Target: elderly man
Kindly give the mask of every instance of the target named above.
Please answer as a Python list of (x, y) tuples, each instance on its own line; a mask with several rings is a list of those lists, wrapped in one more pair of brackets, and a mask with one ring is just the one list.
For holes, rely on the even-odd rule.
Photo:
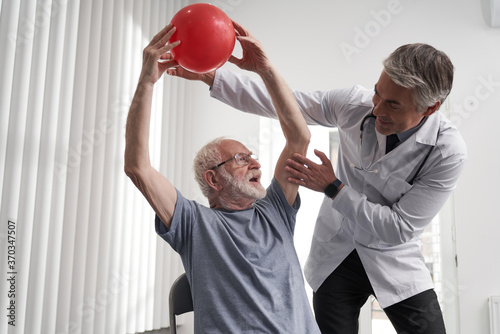
[(301, 269), (293, 244), (293, 235), (296, 214), (299, 206), (298, 185), (288, 182), (284, 166), (295, 151), (305, 155), (311, 134), (290, 90), (265, 55), (260, 45), (244, 28), (234, 23), (236, 32), (243, 49), (243, 59), (230, 58), (232, 62), (244, 69), (258, 73), (265, 83), (276, 109), (286, 140), (286, 145), (277, 163), (272, 183), (266, 191), (260, 183), (260, 166), (254, 154), (240, 142), (226, 139), (216, 139), (200, 150), (195, 159), (194, 168), (197, 180), (208, 199), (210, 208), (184, 198), (165, 177), (152, 168), (149, 160), (148, 137), (152, 95), (154, 84), (167, 69), (176, 65), (168, 52), (179, 43), (166, 44), (175, 30), (169, 25), (157, 34), (144, 51), (144, 64), (127, 121), (125, 163), (125, 171), (149, 202), (156, 213), (156, 230), (181, 256), (191, 287), (195, 312), (195, 333), (319, 333), (305, 290)]
[[(322, 164), (315, 163), (301, 154), (295, 154), (286, 167), (291, 176), (289, 181), (326, 194), (318, 216), (309, 256), (305, 268), (305, 275), (314, 292), (313, 302), (316, 318), (323, 333), (357, 334), (360, 309), (370, 295), (375, 295), (398, 333), (412, 333), (441, 334), (445, 332), (443, 319), (430, 274), (421, 251), (421, 237), (424, 230), (439, 211), (456, 185), (467, 158), (465, 145), (459, 132), (438, 110), (450, 92), (453, 80), (453, 65), (447, 55), (427, 44), (408, 44), (397, 48), (384, 62), (384, 68), (373, 90), (359, 86), (308, 93), (294, 92), (307, 123), (338, 128), (340, 139), (338, 166), (336, 173), (325, 153), (315, 151)], [(274, 109), (262, 82), (233, 72), (219, 70), (200, 77), (190, 73), (174, 70), (170, 74), (203, 81), (211, 87), (212, 96), (240, 110), (268, 117), (275, 117)]]

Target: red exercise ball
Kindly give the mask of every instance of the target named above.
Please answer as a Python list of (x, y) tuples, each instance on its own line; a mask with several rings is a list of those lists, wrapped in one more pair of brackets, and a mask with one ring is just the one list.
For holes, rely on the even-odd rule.
[(179, 65), (188, 70), (198, 73), (206, 73), (221, 67), (229, 58), (233, 51), (235, 43), (235, 32), (231, 19), (221, 10), (214, 5), (203, 3), (197, 3), (185, 7), (175, 14), (171, 22), (177, 29), (170, 39), (170, 42), (181, 41), (179, 45), (171, 50), (172, 55)]

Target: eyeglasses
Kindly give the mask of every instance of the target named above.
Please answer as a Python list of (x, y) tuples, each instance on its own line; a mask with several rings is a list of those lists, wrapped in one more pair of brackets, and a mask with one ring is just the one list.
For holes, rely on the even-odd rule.
[(217, 168), (234, 159), (238, 165), (243, 166), (248, 165), (250, 162), (250, 158), (254, 160), (258, 160), (258, 156), (254, 154), (238, 153), (236, 155), (225, 161), (209, 169), (213, 170)]

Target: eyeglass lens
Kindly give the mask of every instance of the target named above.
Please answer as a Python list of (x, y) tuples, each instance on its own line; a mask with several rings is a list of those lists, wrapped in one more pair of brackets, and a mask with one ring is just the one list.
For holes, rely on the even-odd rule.
[(257, 160), (257, 156), (253, 154), (251, 154), (239, 153), (234, 156), (235, 160), (238, 165), (245, 165), (249, 164), (250, 158)]

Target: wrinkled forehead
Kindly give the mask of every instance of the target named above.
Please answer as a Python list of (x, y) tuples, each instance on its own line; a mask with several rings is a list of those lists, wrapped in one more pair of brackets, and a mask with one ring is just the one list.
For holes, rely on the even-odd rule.
[(240, 142), (235, 140), (230, 139), (226, 139), (221, 142), (220, 146), (221, 154), (224, 159), (227, 159), (233, 156), (237, 153), (251, 153), (249, 149), (244, 145)]

